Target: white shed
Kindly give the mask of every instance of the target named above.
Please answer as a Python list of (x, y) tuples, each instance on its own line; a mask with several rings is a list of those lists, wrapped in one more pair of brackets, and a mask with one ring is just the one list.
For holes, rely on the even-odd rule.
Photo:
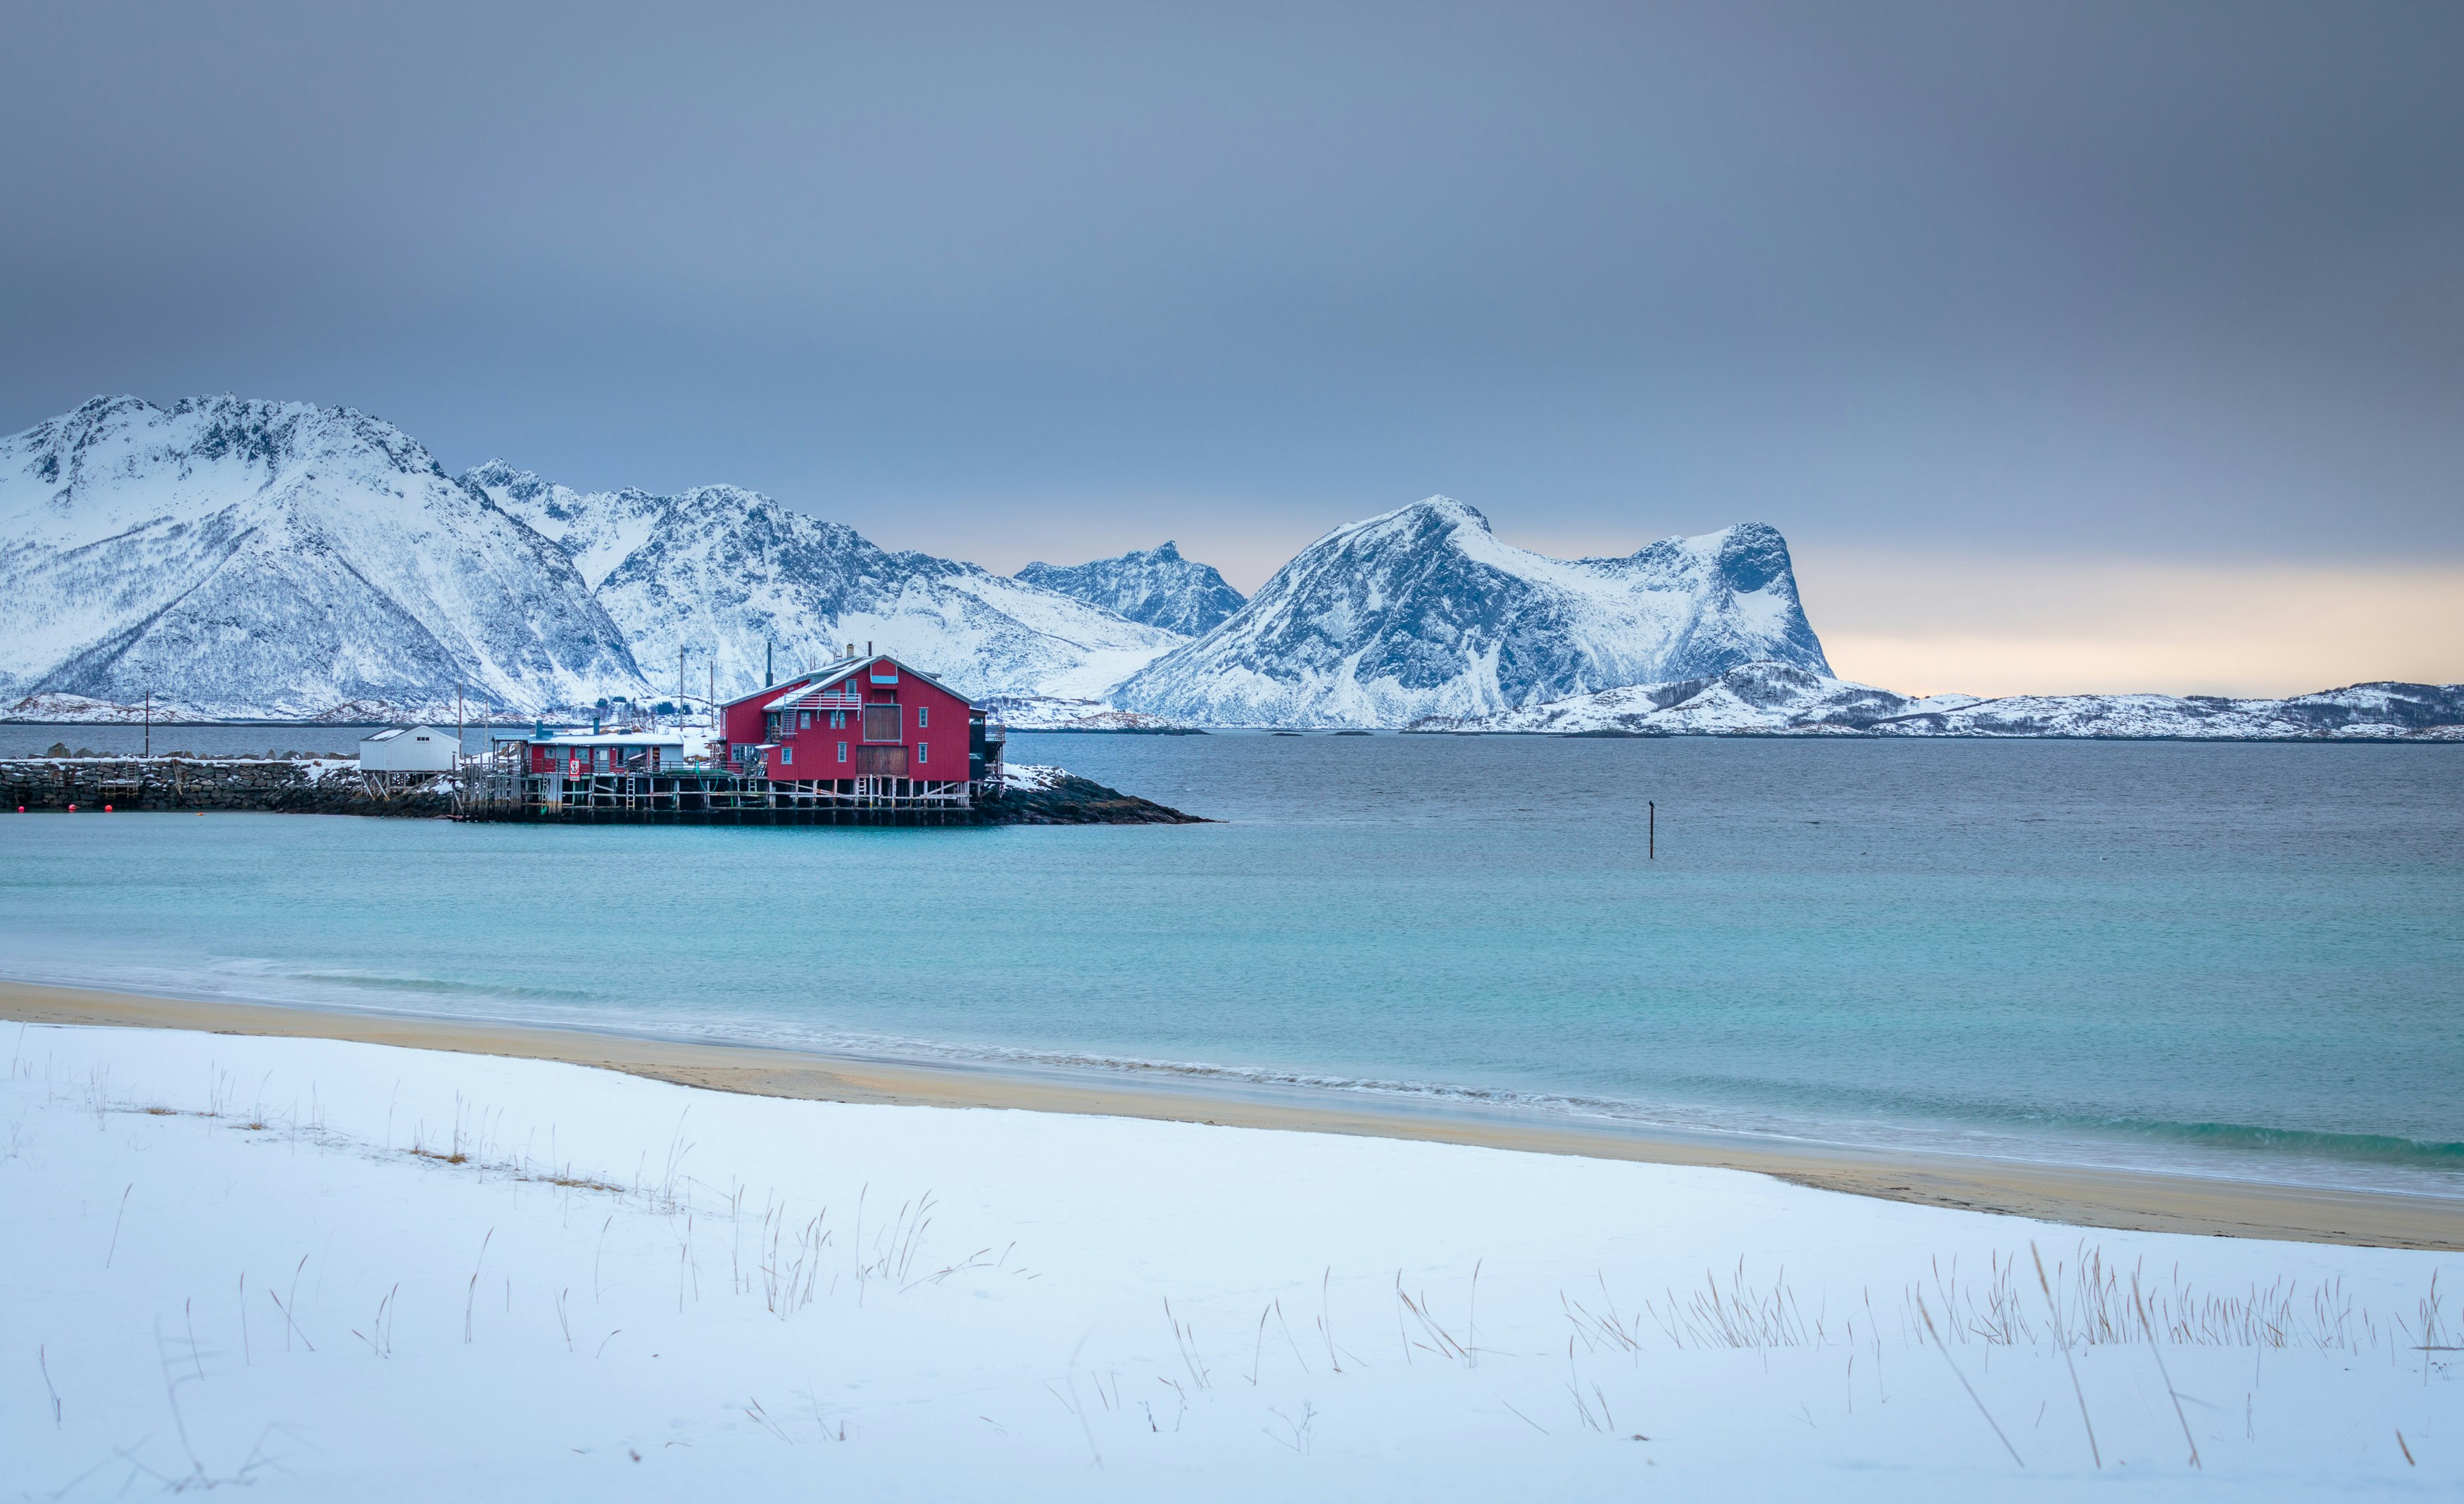
[(459, 742), (453, 732), (422, 726), (411, 726), (384, 730), (363, 739), (359, 748), (360, 768), (364, 773), (424, 773), (451, 771)]

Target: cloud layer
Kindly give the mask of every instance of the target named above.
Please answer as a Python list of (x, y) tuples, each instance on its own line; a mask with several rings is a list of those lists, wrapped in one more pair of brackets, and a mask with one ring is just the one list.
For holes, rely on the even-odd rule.
[(425, 436), (452, 467), (500, 453), (579, 486), (743, 483), (900, 544), (1012, 565), (1178, 538), (1243, 584), (1325, 528), (1439, 490), (1477, 500), (1508, 534), (1617, 548), (1753, 516), (1781, 525), (1811, 562), (1829, 549), (1925, 546), (1985, 556), (2337, 567), (2463, 558), (2464, 171), (2463, 11), (2120, 5), (1246, 8), (1196, 17), (1124, 6), (834, 11), (806, 7), (49, 8), (11, 21), (18, 69), (1, 98), (0, 427), (14, 430), (101, 390), (166, 398), (211, 390), (359, 404)]

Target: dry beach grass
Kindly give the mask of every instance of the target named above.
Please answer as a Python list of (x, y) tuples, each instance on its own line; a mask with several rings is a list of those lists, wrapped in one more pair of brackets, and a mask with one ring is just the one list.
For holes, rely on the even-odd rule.
[(0, 1428), (37, 1468), (0, 1475), (50, 1497), (245, 1484), (276, 1496), (675, 1496), (724, 1479), (946, 1496), (1496, 1496), (1509, 1478), (1568, 1497), (1631, 1497), (1648, 1468), (1657, 1493), (1726, 1497), (1749, 1479), (1799, 1495), (1911, 1500), (2074, 1490), (2091, 1476), (2180, 1490), (2235, 1481), (2282, 1493), (2453, 1482), (2453, 1326), (2433, 1255), (2062, 1229), (1833, 1195), (1696, 1169), (1055, 1114), (938, 1111), (722, 1096), (554, 1063), (194, 1032), (29, 1025), (10, 1030), (0, 1170), (30, 1231), (6, 1258), (14, 1351)]

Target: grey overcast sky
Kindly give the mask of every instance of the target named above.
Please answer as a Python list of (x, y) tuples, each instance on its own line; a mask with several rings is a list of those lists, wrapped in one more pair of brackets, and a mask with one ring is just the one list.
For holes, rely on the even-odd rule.
[(455, 469), (496, 454), (578, 487), (740, 482), (897, 545), (1013, 567), (1178, 539), (1247, 587), (1324, 528), (1441, 490), (1479, 504), (1507, 539), (1558, 553), (1613, 552), (1752, 516), (1794, 542), (1809, 605), (1845, 671), (1909, 688), (2318, 687), (2312, 679), (2464, 673), (2464, 5), (2083, 3), (999, 7), (11, 4), (0, 115), (0, 430), (15, 431), (98, 392), (240, 394), (355, 405), (399, 423)]

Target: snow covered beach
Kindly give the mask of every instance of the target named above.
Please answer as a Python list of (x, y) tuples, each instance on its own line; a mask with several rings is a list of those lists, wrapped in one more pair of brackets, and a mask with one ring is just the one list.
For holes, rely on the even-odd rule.
[(1732, 1170), (1501, 1151), (1481, 1146), (1044, 1113), (785, 1100), (718, 1092), (566, 1064), (318, 1039), (31, 1024), (9, 1030), (0, 1285), (8, 1344), (0, 1480), (10, 1492), (73, 1498), (239, 1479), (273, 1496), (672, 1496), (725, 1481), (908, 1496), (1626, 1496), (1647, 1485), (1687, 1496), (1934, 1497), (2060, 1493), (2124, 1479), (2185, 1497), (2228, 1480), (2283, 1495), (2460, 1482), (2452, 1253), (2081, 1229), (1815, 1190)]

